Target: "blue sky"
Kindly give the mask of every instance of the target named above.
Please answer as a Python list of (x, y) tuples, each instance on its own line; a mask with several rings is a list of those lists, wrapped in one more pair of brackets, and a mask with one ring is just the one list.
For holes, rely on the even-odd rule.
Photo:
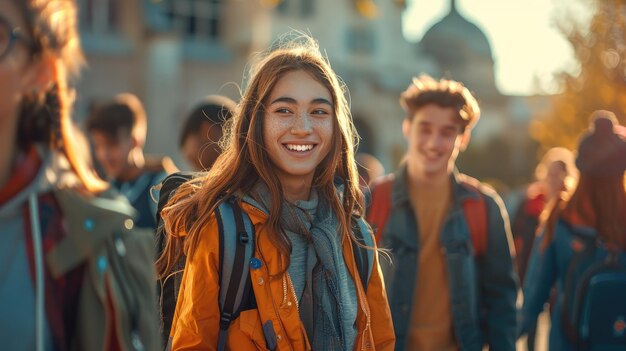
[[(555, 24), (559, 17), (566, 15), (572, 16), (583, 23), (588, 17), (589, 11), (582, 0), (457, 0), (457, 10), (484, 31), (491, 44), (496, 65), (496, 81), (499, 88), (504, 94), (526, 95), (544, 92), (552, 93), (557, 90), (552, 78), (554, 73), (563, 70), (575, 72), (577, 68), (570, 45), (558, 30)], [(408, 0), (407, 10), (404, 15), (404, 33), (408, 40), (415, 41), (419, 40), (427, 29), (448, 13), (451, 0)]]

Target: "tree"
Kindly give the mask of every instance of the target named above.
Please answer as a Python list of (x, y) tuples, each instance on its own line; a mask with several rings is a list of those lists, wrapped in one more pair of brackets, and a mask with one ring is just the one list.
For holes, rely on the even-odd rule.
[(594, 110), (603, 109), (613, 111), (623, 125), (626, 118), (626, 0), (586, 0), (591, 2), (594, 13), (589, 24), (585, 25), (570, 19), (560, 22), (560, 29), (566, 35), (574, 50), (575, 57), (581, 67), (577, 74), (560, 73), (555, 78), (562, 88), (562, 93), (551, 98), (552, 105), (551, 110), (537, 117), (531, 124), (531, 134), (540, 144), (543, 151), (554, 146), (562, 146), (572, 149), (576, 147), (579, 136), (588, 126), (589, 116)]

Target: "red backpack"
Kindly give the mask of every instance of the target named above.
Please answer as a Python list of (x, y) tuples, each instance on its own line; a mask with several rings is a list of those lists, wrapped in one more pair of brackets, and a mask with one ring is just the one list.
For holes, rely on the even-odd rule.
[[(487, 216), (486, 203), (483, 195), (478, 189), (479, 182), (471, 177), (463, 176), (461, 183), (463, 186), (479, 195), (474, 199), (468, 199), (463, 202), (463, 211), (467, 222), (476, 256), (481, 256), (486, 253), (487, 241)], [(384, 178), (379, 182), (372, 186), (372, 191), (371, 204), (367, 216), (367, 221), (374, 229), (377, 246), (381, 244), (383, 233), (388, 220), (391, 208), (392, 190), (395, 178), (391, 175)]]

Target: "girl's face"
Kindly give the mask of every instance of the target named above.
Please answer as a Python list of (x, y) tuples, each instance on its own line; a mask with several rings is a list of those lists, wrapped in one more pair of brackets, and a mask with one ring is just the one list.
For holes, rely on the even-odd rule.
[(265, 147), (282, 184), (291, 184), (303, 182), (310, 185), (317, 167), (329, 152), (332, 143), (335, 114), (330, 92), (319, 82), (306, 72), (302, 70), (288, 72), (276, 83), (265, 106), (263, 133)]
[(546, 176), (546, 181), (549, 186), (551, 191), (556, 192), (560, 191), (560, 190), (564, 189), (565, 184), (565, 180), (568, 174), (562, 163), (563, 162), (555, 161), (549, 164)]
[(25, 23), (17, 8), (9, 0), (0, 0), (0, 126), (0, 130), (11, 133), (15, 136), (20, 103), (24, 96), (30, 93), (41, 92), (45, 86), (41, 68), (43, 60), (31, 61), (28, 43), (32, 40), (25, 29)]

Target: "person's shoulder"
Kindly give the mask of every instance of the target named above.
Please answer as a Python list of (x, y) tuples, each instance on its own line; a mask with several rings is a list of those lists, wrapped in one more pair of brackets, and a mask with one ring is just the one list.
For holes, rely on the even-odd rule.
[(501, 197), (498, 193), (493, 186), (485, 182), (482, 182), (475, 178), (461, 173), (456, 174), (456, 178), (459, 184), (468, 191), (473, 192), (484, 199), (487, 205), (490, 210), (497, 210), (501, 212), (506, 211), (506, 206), (505, 208), (504, 202)]
[(460, 172), (457, 176), (457, 180), (459, 184), (470, 191), (479, 193), (484, 196), (492, 198), (501, 198), (495, 189), (495, 188), (486, 182), (482, 182), (475, 178)]
[[(55, 188), (52, 192), (55, 202), (59, 206), (64, 228), (66, 234), (62, 240), (72, 244), (64, 244), (60, 242), (50, 254), (48, 260), (52, 267), (60, 274), (67, 271), (71, 266), (72, 262), (79, 262), (84, 259), (86, 253), (101, 254), (106, 242), (120, 239), (123, 244), (119, 250), (134, 252), (139, 249), (147, 257), (152, 257), (151, 251), (154, 246), (153, 234), (151, 230), (138, 229), (134, 224), (135, 210), (124, 197), (120, 195), (112, 188), (96, 194), (85, 191), (80, 188)], [(81, 250), (76, 251), (76, 245), (80, 246)]]
[(67, 219), (71, 222), (79, 221), (83, 220), (88, 222), (88, 220), (100, 222), (101, 226), (113, 229), (117, 226), (132, 227), (132, 220), (136, 215), (136, 211), (124, 196), (115, 189), (111, 187), (106, 190), (96, 194), (87, 192), (76, 188), (55, 189), (54, 193)]
[(395, 173), (391, 173), (379, 177), (373, 180), (369, 186), (369, 187), (372, 191), (377, 188), (379, 187), (388, 186), (393, 183), (396, 177)]
[(146, 155), (145, 158), (144, 170), (153, 174), (157, 174), (162, 175), (162, 179), (166, 176), (180, 171), (173, 161), (170, 157), (164, 156)]

